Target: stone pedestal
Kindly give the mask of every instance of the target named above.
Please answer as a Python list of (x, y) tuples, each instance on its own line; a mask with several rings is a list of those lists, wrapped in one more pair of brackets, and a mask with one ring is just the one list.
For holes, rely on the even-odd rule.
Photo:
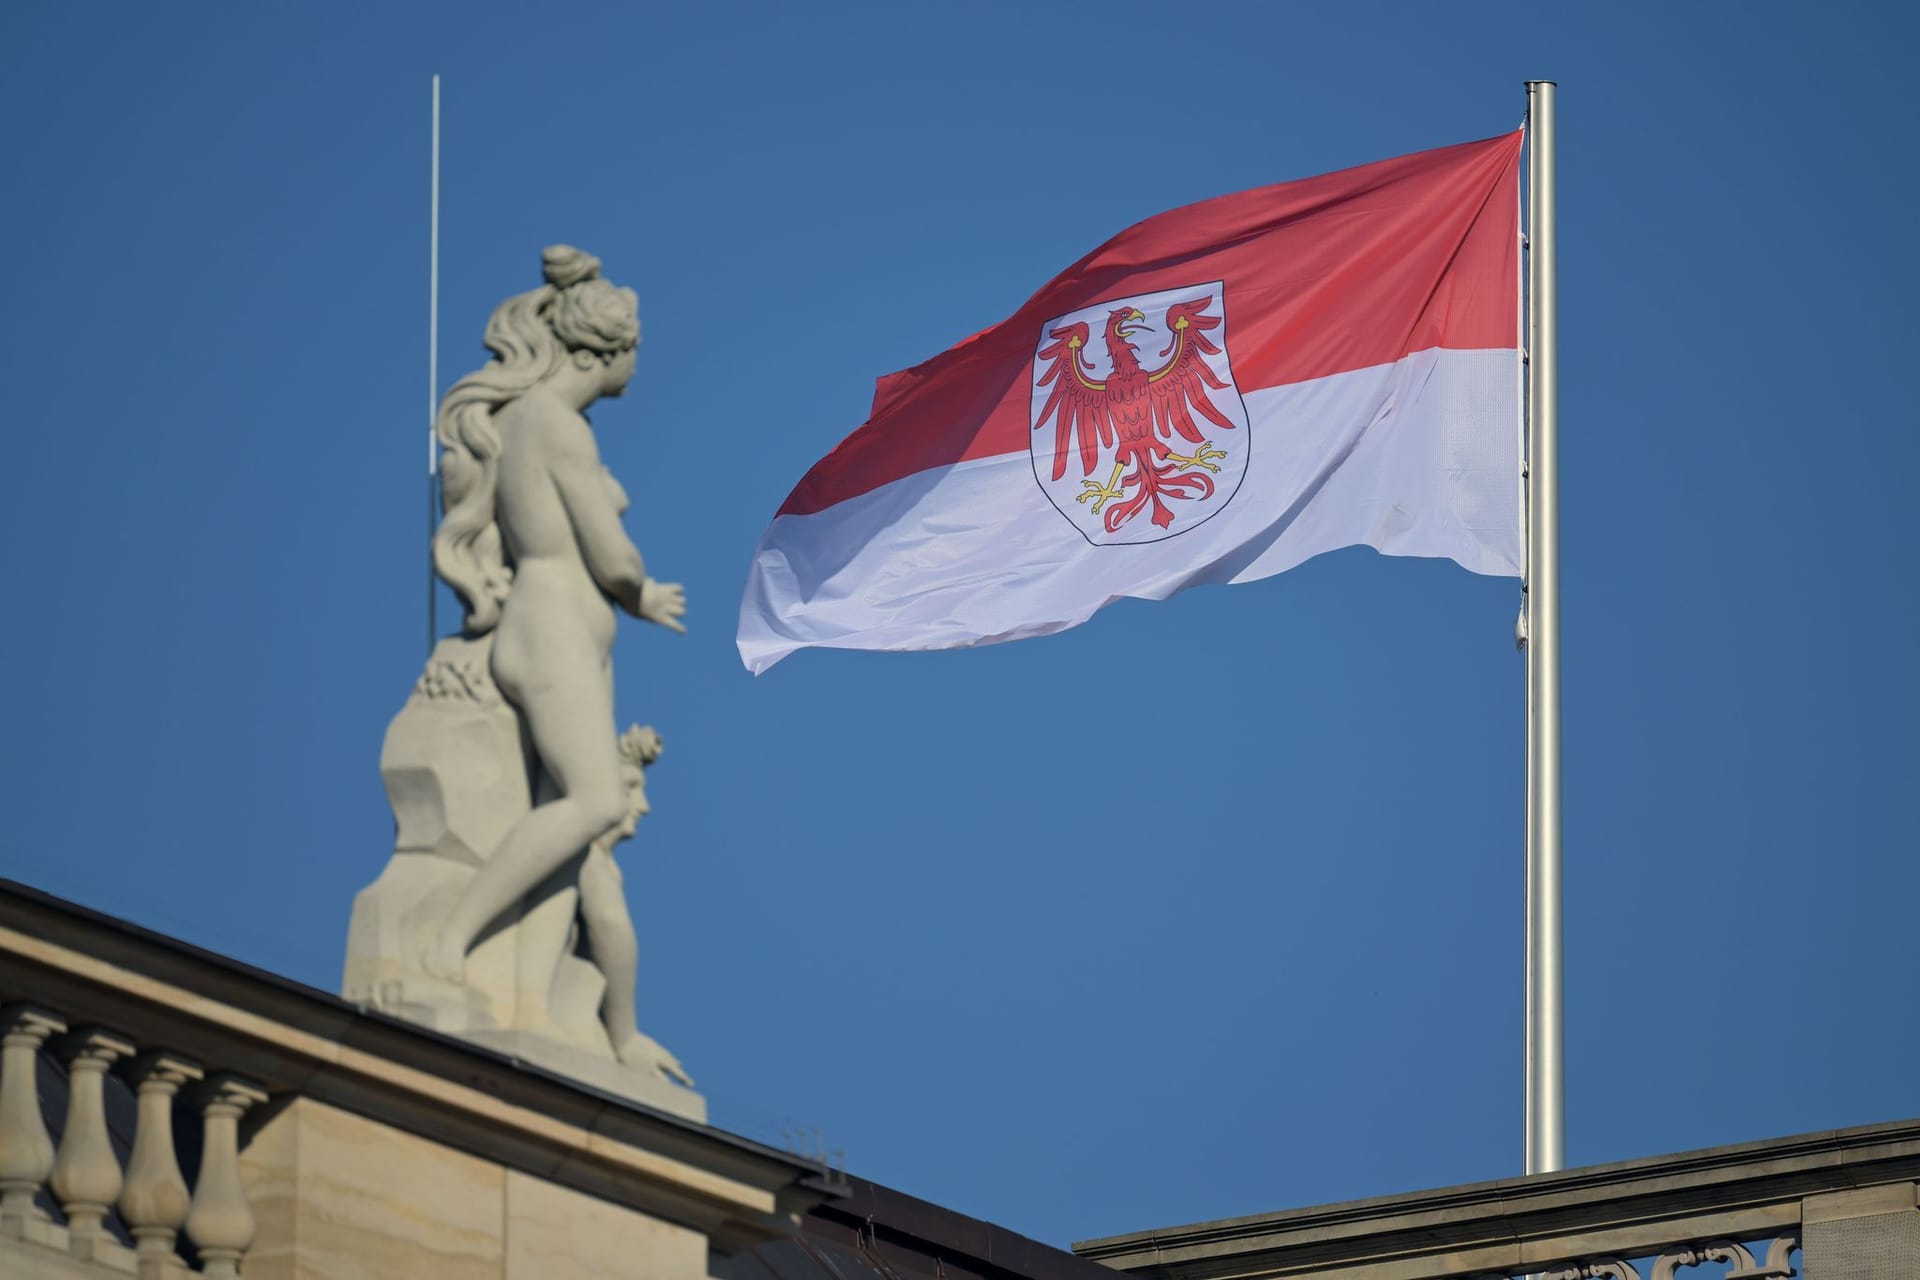
[(704, 1098), (653, 1070), (619, 1062), (600, 1016), (605, 976), (581, 951), (578, 920), (580, 859), (572, 860), (500, 918), (468, 954), (465, 984), (450, 984), (424, 971), (421, 959), (470, 878), (514, 823), (528, 811), (537, 788), (518, 715), (495, 687), (489, 673), (491, 639), (454, 636), (440, 641), (405, 707), (388, 728), (380, 765), (396, 821), (396, 851), (380, 876), (354, 899), (342, 993), (348, 998), (427, 1027), (474, 1041), (600, 1089), (705, 1122)]

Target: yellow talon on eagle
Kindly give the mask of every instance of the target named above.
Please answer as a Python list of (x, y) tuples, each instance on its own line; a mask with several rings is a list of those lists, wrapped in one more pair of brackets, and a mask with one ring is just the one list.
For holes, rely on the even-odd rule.
[(1106, 501), (1124, 496), (1120, 481), (1125, 463), (1116, 463), (1111, 476), (1105, 486), (1094, 480), (1082, 480), (1083, 492), (1075, 498), (1079, 502), (1093, 501), (1091, 512), (1099, 515)]
[(1191, 457), (1169, 452), (1167, 456), (1168, 460), (1178, 465), (1182, 471), (1194, 467), (1203, 467), (1214, 474), (1220, 472), (1220, 466), (1211, 460), (1224, 458), (1228, 455), (1224, 451), (1213, 449), (1208, 441), (1202, 441)]

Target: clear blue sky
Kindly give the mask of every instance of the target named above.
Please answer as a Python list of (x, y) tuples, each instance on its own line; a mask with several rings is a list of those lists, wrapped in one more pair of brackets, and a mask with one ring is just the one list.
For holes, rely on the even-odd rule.
[[(875, 376), (920, 360), (1012, 311), (1035, 286), (1122, 225), (1192, 199), (1513, 129), (1529, 75), (1561, 82), (1569, 1158), (1578, 1164), (1920, 1114), (1916, 829), (1915, 340), (1916, 12), (1911, 6), (822, 5), (108, 6), (16, 2), (0, 13), (7, 458), (0, 471), (6, 694), (0, 872), (328, 989), (337, 986), (350, 901), (391, 849), (376, 755), (423, 657), (427, 77), (445, 75), (443, 373), (471, 370), (490, 306), (535, 282), (541, 245), (578, 243), (639, 292), (647, 335), (633, 392), (595, 417), (651, 567), (689, 587), (689, 637), (628, 626), (617, 647), (621, 715), (662, 729), (652, 817), (622, 855), (643, 943), (642, 1022), (687, 1061), (723, 1126), (776, 1143), (783, 1126), (818, 1126), (858, 1173), (1052, 1241), (1517, 1173), (1520, 1157), (1522, 679), (1514, 582), (1353, 549), (1264, 582), (1115, 607), (1061, 637), (931, 656), (804, 652), (755, 681), (733, 653), (733, 619), (751, 548), (793, 481), (863, 418)], [(1072, 718), (1141, 672), (1213, 691), (1183, 722)]]

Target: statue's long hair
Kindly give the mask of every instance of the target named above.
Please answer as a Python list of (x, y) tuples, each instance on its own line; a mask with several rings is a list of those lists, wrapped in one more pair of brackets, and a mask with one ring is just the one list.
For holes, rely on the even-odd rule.
[(512, 571), (497, 522), (495, 505), (502, 441), (494, 413), (552, 375), (578, 349), (608, 357), (637, 346), (639, 335), (636, 295), (599, 278), (599, 259), (569, 246), (553, 246), (543, 251), (544, 286), (507, 299), (492, 313), (483, 342), (495, 359), (455, 383), (442, 400), (436, 420), (436, 433), (443, 452), (440, 463), (442, 519), (431, 544), (435, 570), (460, 596), (467, 609), (466, 630), (481, 635), (495, 627), (511, 586)]

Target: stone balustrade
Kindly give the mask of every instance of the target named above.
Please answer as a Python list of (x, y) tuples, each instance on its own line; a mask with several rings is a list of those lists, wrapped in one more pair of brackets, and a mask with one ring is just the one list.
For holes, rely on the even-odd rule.
[[(216, 1278), (234, 1278), (254, 1234), (254, 1218), (239, 1173), (239, 1120), (268, 1097), (264, 1089), (232, 1073), (213, 1071), (167, 1046), (144, 1046), (97, 1025), (72, 1027), (64, 1013), (23, 1003), (0, 1006), (0, 1236), (39, 1246), (79, 1261), (150, 1280), (195, 1274)], [(134, 1096), (131, 1149), (123, 1165), (110, 1118), (109, 1085), (115, 1080)], [(190, 1189), (175, 1132), (176, 1108), (197, 1116), (196, 1174)], [(40, 1081), (65, 1073), (66, 1111), (51, 1128), (42, 1106)]]
[(754, 1247), (793, 1235), (800, 1215), (845, 1191), (820, 1163), (758, 1144), (445, 1035), (0, 879), (0, 1280), (226, 1277), (269, 1280), (346, 1276), (384, 1280), (578, 1280), (632, 1274), (652, 1280), (705, 1280)]

